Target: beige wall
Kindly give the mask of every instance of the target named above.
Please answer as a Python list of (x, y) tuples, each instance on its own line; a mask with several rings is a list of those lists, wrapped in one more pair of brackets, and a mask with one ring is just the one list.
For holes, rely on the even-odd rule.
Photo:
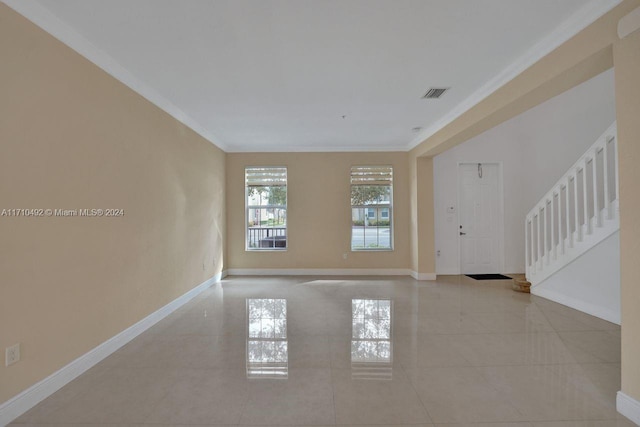
[[(616, 104), (620, 145), (621, 261), (622, 323), (622, 391), (640, 402), (640, 289), (637, 285), (640, 268), (638, 262), (640, 258), (640, 224), (637, 213), (640, 208), (640, 175), (637, 164), (640, 159), (640, 127), (638, 119), (640, 112), (640, 34), (636, 33), (620, 41), (616, 32), (619, 20), (640, 5), (640, 0), (623, 0), (619, 5), (479, 103), (410, 151), (410, 159), (434, 156), (491, 128), (528, 109), (581, 83), (611, 67), (615, 67)], [(417, 180), (410, 183), (412, 190), (411, 216), (412, 220), (412, 240), (419, 232), (420, 221), (432, 221), (428, 211), (424, 212), (417, 200), (417, 192), (421, 183), (416, 164), (412, 166)], [(433, 243), (419, 239), (412, 241), (413, 264), (419, 263), (415, 251), (420, 255), (422, 246), (430, 247)]]
[(637, 282), (640, 275), (640, 226), (640, 167), (640, 89), (640, 31), (637, 31), (615, 45), (614, 52), (619, 149), (619, 167), (621, 228), (620, 237), (621, 267), (622, 353), (622, 391), (640, 402), (640, 287)]
[[(409, 236), (409, 182), (407, 153), (228, 153), (227, 158), (227, 200), (229, 268), (234, 269), (255, 268), (259, 269), (270, 268), (290, 269), (295, 268), (391, 268), (409, 269), (410, 265)], [(394, 250), (375, 252), (350, 252), (350, 230), (351, 222), (350, 199), (350, 166), (370, 164), (392, 165), (394, 169), (393, 205), (394, 227)], [(244, 169), (248, 166), (286, 166), (288, 174), (288, 251), (245, 251), (245, 232)], [(342, 259), (344, 252), (348, 254), (347, 260)]]
[[(207, 142), (8, 9), (0, 3), (0, 208), (43, 208), (112, 207), (125, 209), (125, 218), (0, 218), (0, 279), (0, 349), (20, 341), (23, 346), (23, 361), (9, 368), (0, 367), (0, 403), (221, 270), (224, 258), (226, 268), (408, 268), (423, 273), (435, 272), (433, 250), (433, 185), (431, 156), (464, 141), (560, 93), (615, 65), (620, 150), (622, 297), (622, 391), (640, 401), (640, 292), (637, 287), (640, 229), (635, 213), (640, 207), (639, 175), (634, 161), (640, 158), (638, 119), (639, 34), (619, 42), (615, 31), (620, 18), (640, 5), (640, 0), (624, 0), (620, 5), (408, 153), (362, 153), (230, 154), (226, 155)], [(395, 251), (357, 254), (349, 251), (349, 169), (352, 164), (390, 164), (394, 166)], [(285, 252), (250, 253), (244, 251), (244, 195), (243, 172), (245, 165), (286, 165), (289, 169), (289, 250)], [(224, 205), (229, 216), (225, 239)], [(230, 259), (228, 263), (223, 242), (227, 243)], [(225, 205), (225, 166), (227, 197)]]
[(434, 210), (433, 169), (433, 162), (432, 158), (421, 157), (416, 159), (417, 165), (417, 183), (418, 231), (417, 236), (419, 244), (418, 263), (418, 273), (435, 274), (435, 239), (434, 218), (433, 214)]
[(410, 230), (411, 270), (421, 275), (420, 280), (424, 279), (425, 275), (435, 275), (435, 233), (433, 171), (433, 159), (429, 157), (416, 157), (412, 152), (409, 157), (411, 182), (410, 183)]
[(411, 220), (411, 245), (412, 267), (418, 269), (420, 273), (435, 273), (435, 240), (433, 206), (433, 176), (426, 172), (432, 165), (420, 163), (422, 158), (430, 158), (474, 137), (581, 83), (605, 71), (613, 66), (612, 46), (617, 40), (617, 23), (619, 19), (639, 4), (640, 0), (625, 0), (617, 7), (490, 95), (410, 151), (410, 159), (412, 171), (410, 216)]
[(418, 233), (418, 209), (417, 170), (417, 164), (416, 159), (410, 157), (408, 166), (409, 172), (409, 189), (410, 193), (409, 204), (410, 228), (409, 232), (410, 252), (410, 267), (412, 271), (418, 272), (418, 257), (419, 242), (417, 237)]
[(620, 19), (640, 4), (640, 0), (625, 0), (619, 5), (520, 74), (413, 149), (412, 154), (416, 156), (434, 156), (491, 128), (599, 74), (613, 66), (612, 45), (618, 41), (617, 24)]
[(0, 349), (21, 342), (22, 360), (9, 368), (0, 363), (0, 399), (2, 403), (222, 270), (223, 260), (225, 185), (225, 157), (224, 153), (4, 5), (0, 3), (0, 209), (19, 208), (124, 208), (125, 217), (106, 218), (54, 217), (33, 218), (0, 216)]

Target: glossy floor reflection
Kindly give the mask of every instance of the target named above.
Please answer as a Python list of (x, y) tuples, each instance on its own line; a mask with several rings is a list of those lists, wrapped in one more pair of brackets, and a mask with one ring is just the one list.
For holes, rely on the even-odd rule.
[(15, 421), (24, 425), (317, 425), (425, 425), (486, 423), (544, 427), (585, 427), (634, 426), (615, 411), (615, 396), (620, 387), (620, 327), (540, 298), (511, 291), (508, 282), (475, 281), (461, 276), (447, 276), (435, 282), (417, 282), (409, 278), (229, 278), (203, 293)]

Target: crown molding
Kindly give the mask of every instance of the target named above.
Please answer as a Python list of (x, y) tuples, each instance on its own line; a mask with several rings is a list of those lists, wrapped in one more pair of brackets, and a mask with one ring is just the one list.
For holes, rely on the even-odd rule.
[(623, 0), (592, 0), (571, 16), (553, 31), (529, 49), (508, 66), (492, 78), (446, 114), (416, 136), (406, 148), (408, 152), (449, 124), (497, 90), (584, 29), (619, 4)]
[(19, 13), (121, 82), (216, 146), (229, 153), (253, 152), (359, 152), (367, 151), (378, 152), (409, 151), (430, 137), (535, 63), (606, 13), (619, 4), (622, 0), (591, 0), (552, 32), (537, 43), (510, 65), (497, 74), (433, 124), (418, 134), (408, 145), (389, 148), (374, 146), (323, 147), (319, 146), (308, 147), (294, 146), (289, 147), (268, 145), (257, 150), (251, 147), (231, 147), (224, 144), (185, 112), (129, 71), (108, 54), (94, 45), (36, 1), (30, 0), (0, 0)]
[(202, 126), (194, 119), (177, 106), (120, 64), (112, 57), (89, 41), (82, 35), (58, 18), (46, 8), (34, 0), (0, 0), (8, 6), (69, 47), (144, 98), (222, 150), (227, 151), (228, 147), (223, 144), (210, 132)]

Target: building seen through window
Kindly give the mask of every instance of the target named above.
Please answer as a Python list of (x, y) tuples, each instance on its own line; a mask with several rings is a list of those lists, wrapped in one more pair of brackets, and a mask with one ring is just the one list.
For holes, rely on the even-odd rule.
[(389, 250), (393, 248), (393, 226), (392, 222), (393, 188), (393, 170), (391, 166), (353, 166), (351, 170), (351, 220), (352, 224), (351, 235), (351, 250)]

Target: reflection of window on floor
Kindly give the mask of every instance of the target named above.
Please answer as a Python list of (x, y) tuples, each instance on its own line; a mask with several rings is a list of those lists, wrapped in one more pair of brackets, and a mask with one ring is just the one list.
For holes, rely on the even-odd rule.
[(351, 352), (352, 372), (353, 378), (372, 379), (391, 379), (392, 373), (393, 352), (392, 331), (392, 301), (388, 299), (352, 299), (352, 329)]
[(247, 343), (246, 362), (248, 378), (287, 378), (288, 372), (287, 310), (286, 299), (246, 299), (247, 323), (248, 327), (247, 334)]

